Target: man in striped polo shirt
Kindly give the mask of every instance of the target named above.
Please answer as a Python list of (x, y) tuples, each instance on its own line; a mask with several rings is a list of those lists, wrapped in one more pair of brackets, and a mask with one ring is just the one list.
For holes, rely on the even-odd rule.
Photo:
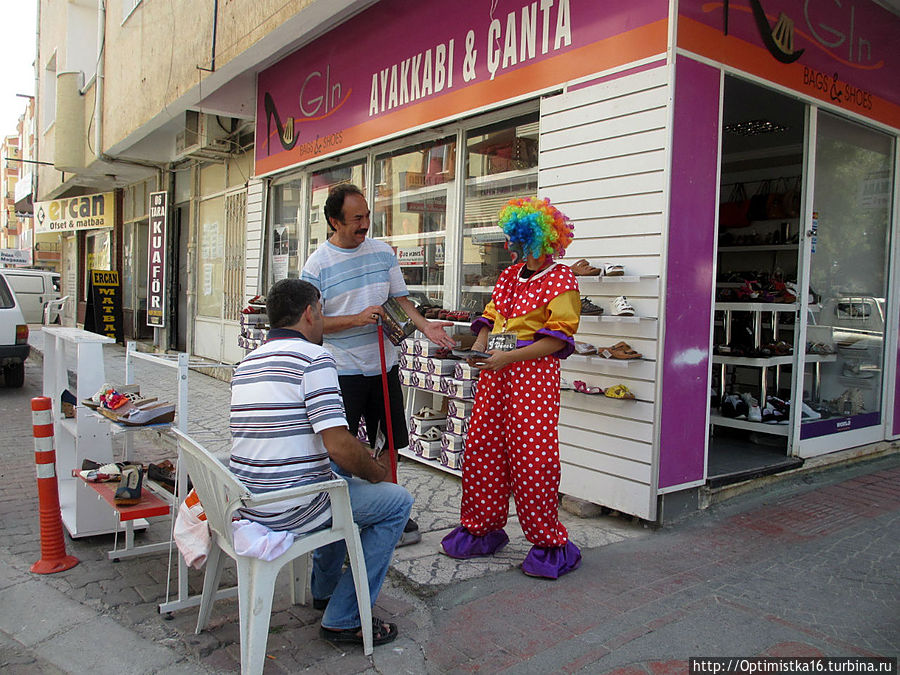
[[(360, 528), (372, 605), (376, 601), (396, 545), (409, 518), (413, 499), (407, 490), (390, 482), (390, 460), (385, 454), (377, 460), (347, 429), (334, 358), (322, 345), (324, 318), (318, 291), (311, 284), (297, 279), (285, 279), (275, 284), (268, 293), (267, 310), (271, 328), (266, 342), (243, 359), (233, 374), (231, 409), (232, 452), (229, 469), (253, 492), (261, 493), (333, 479), (330, 461), (351, 475), (347, 479), (354, 520)], [(328, 641), (362, 644), (359, 614), (351, 570), (342, 571), (346, 548), (342, 540), (319, 550), (326, 554), (316, 558), (317, 582), (313, 587), (314, 605), (325, 610), (319, 635)], [(254, 509), (241, 509), (242, 516), (276, 530), (302, 534), (326, 527), (332, 520), (327, 492), (313, 496), (279, 502)], [(374, 644), (388, 643), (397, 637), (396, 626), (373, 618)]]
[[(370, 224), (370, 210), (360, 188), (345, 182), (331, 189), (324, 205), (324, 213), (333, 234), (308, 258), (300, 277), (313, 284), (321, 292), (325, 319), (325, 344), (335, 357), (350, 433), (357, 433), (361, 417), (365, 417), (370, 444), (374, 446), (376, 429), (386, 429), (380, 357), (376, 322), (384, 313), (382, 306), (389, 298), (396, 298), (418, 329), (431, 341), (441, 347), (452, 348), (456, 345), (443, 329), (452, 322), (426, 320), (411, 302), (394, 250), (384, 242), (366, 237)], [(385, 345), (385, 351), (394, 447), (400, 449), (410, 445), (398, 369), (396, 348), (388, 341)], [(416, 543), (421, 539), (416, 523), (411, 518), (405, 528), (399, 546)]]

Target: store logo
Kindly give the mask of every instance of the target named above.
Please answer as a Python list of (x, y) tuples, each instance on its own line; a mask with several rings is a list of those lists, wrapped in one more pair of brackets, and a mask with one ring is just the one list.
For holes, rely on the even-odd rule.
[(269, 152), (271, 155), (271, 145), (269, 141), (272, 137), (271, 130), (271, 124), (274, 121), (277, 130), (279, 142), (284, 150), (290, 150), (296, 145), (297, 139), (294, 133), (294, 118), (290, 117), (283, 123), (279, 115), (273, 98), (267, 91), (264, 95), (264, 104), (266, 119), (267, 132), (266, 136)]
[[(298, 93), (299, 107), (302, 117), (289, 117), (282, 122), (276, 108), (274, 100), (270, 93), (266, 92), (264, 96), (264, 104), (267, 126), (267, 144), (272, 135), (271, 126), (274, 121), (281, 146), (285, 150), (292, 150), (298, 141), (298, 134), (295, 125), (302, 122), (321, 121), (333, 115), (349, 99), (352, 89), (348, 89), (345, 95), (341, 81), (332, 81), (330, 66), (326, 66), (324, 72), (318, 71), (310, 72), (304, 80)], [(269, 151), (271, 155), (271, 145), (268, 144)]]
[[(751, 8), (757, 28), (764, 45), (771, 55), (778, 61), (786, 64), (794, 62), (804, 53), (804, 49), (794, 50), (793, 46), (794, 36), (794, 21), (783, 12), (780, 13), (774, 27), (769, 24), (769, 20), (759, 0), (749, 0)], [(724, 33), (728, 35), (729, 1), (725, 0), (724, 5)]]

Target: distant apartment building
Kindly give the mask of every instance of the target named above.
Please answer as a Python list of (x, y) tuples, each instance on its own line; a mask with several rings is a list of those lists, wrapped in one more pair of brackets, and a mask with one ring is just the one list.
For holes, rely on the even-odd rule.
[(6, 138), (2, 152), (2, 181), (9, 196), (3, 211), (0, 243), (6, 257), (3, 262), (8, 265), (43, 267), (47, 269), (55, 269), (59, 262), (59, 253), (54, 243), (46, 242), (42, 247), (35, 238), (33, 223), (33, 207), (35, 176), (35, 147), (34, 124), (35, 98), (27, 96), (23, 105), (23, 112), (16, 125), (16, 135)]
[(0, 249), (19, 249), (19, 225), (15, 207), (15, 188), (19, 178), (19, 164), (20, 152), (18, 136), (5, 136), (0, 144)]

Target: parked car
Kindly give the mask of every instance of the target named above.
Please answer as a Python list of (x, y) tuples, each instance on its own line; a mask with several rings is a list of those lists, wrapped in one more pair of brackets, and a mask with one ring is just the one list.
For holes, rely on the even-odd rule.
[[(2, 268), (0, 272), (0, 276), (4, 277), (16, 295), (21, 309), (27, 323), (42, 323), (44, 307), (49, 302), (60, 298), (60, 274), (51, 271), (17, 268)], [(59, 323), (59, 310), (54, 310), (49, 317), (49, 323)]]
[(24, 384), (25, 368), (25, 362), (29, 354), (28, 333), (28, 328), (15, 296), (6, 281), (3, 275), (0, 275), (0, 368), (2, 368), (6, 385), (12, 387), (20, 387)]

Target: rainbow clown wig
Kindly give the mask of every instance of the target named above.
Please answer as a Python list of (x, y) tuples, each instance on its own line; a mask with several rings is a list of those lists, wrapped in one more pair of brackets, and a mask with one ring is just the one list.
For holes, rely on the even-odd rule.
[(573, 238), (573, 226), (570, 220), (547, 200), (534, 197), (525, 197), (511, 199), (500, 211), (498, 224), (506, 235), (511, 245), (519, 243), (525, 255), (531, 254), (535, 258), (539, 258), (543, 255), (562, 256)]

